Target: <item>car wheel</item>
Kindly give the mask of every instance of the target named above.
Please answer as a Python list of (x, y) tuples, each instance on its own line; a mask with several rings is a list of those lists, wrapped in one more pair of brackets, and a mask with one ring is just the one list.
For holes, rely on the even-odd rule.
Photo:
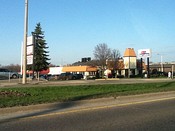
[(77, 78), (74, 76), (73, 79), (74, 80)]
[(17, 75), (13, 74), (12, 77), (14, 79), (18, 78), (17, 77)]

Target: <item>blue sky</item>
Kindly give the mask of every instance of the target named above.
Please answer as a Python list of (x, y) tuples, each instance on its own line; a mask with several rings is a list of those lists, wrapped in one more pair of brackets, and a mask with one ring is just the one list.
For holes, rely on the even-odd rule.
[[(29, 0), (29, 13), (28, 36), (35, 29), (36, 23), (40, 22), (43, 30), (45, 33), (45, 38), (48, 44), (50, 53), (51, 63), (56, 65), (65, 64), (69, 64), (81, 60), (82, 57), (93, 57), (93, 51), (96, 45), (100, 43), (106, 43), (111, 49), (118, 49), (121, 53), (122, 56), (126, 48), (134, 48), (137, 54), (138, 49), (152, 49), (152, 54), (151, 61), (160, 61), (160, 57), (162, 54), (163, 61), (175, 61), (175, 7), (175, 0), (48, 0), (50, 1), (42, 0)], [(0, 9), (0, 65), (16, 64), (20, 64), (21, 54), (21, 44), (23, 40), (24, 28), (24, 7), (25, 0), (1, 0)]]

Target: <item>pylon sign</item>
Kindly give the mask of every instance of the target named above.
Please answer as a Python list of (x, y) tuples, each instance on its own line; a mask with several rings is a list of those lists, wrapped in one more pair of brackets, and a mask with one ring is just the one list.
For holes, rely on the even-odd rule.
[(151, 57), (151, 49), (142, 49), (138, 50), (138, 56), (139, 58), (143, 58), (143, 59)]
[(34, 49), (34, 36), (30, 36), (28, 37), (27, 38), (27, 65), (32, 65), (33, 63)]

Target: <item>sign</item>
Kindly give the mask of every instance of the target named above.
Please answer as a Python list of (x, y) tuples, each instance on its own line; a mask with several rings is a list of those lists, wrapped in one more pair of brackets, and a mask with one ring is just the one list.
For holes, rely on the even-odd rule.
[(28, 57), (27, 55), (27, 65), (32, 65), (33, 63), (33, 55), (29, 55)]
[(34, 36), (30, 36), (28, 37), (27, 38), (27, 65), (32, 65), (33, 63), (34, 47)]
[(34, 36), (31, 36), (27, 37), (27, 46), (33, 45), (34, 43)]
[(141, 49), (139, 50), (138, 51), (138, 57), (141, 58), (146, 58), (151, 57), (151, 49)]
[(27, 57), (29, 55), (33, 55), (33, 45), (29, 45), (31, 46), (27, 46)]

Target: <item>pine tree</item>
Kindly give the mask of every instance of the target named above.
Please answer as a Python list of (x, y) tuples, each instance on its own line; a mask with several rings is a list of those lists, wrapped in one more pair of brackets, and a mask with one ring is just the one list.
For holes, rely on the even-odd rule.
[(48, 53), (50, 52), (47, 51), (48, 47), (45, 38), (44, 40), (45, 35), (44, 37), (44, 31), (42, 31), (41, 24), (39, 23), (38, 22), (34, 31), (33, 33), (32, 31), (32, 35), (33, 35), (35, 39), (34, 52), (34, 65), (33, 69), (36, 73), (37, 72), (48, 69), (50, 63), (47, 61), (51, 60), (47, 57), (49, 57)]

